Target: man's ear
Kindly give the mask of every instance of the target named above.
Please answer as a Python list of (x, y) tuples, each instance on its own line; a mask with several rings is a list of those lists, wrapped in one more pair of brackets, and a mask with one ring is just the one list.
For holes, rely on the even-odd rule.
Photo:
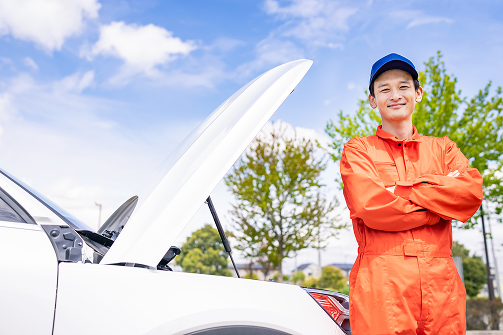
[(375, 109), (377, 106), (377, 102), (375, 97), (370, 94), (369, 93), (368, 100), (370, 105), (372, 109)]
[(415, 99), (416, 103), (418, 103), (422, 100), (423, 94), (423, 89), (420, 85), (419, 87), (416, 91), (416, 95)]

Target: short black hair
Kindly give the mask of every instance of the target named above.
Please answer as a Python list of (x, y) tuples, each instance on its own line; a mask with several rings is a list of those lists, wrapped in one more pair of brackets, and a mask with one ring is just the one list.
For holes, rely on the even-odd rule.
[[(369, 88), (371, 96), (375, 98), (375, 96), (374, 89), (375, 79), (370, 86)], [(413, 79), (414, 87), (416, 92), (418, 90), (420, 86), (419, 81), (418, 79)]]

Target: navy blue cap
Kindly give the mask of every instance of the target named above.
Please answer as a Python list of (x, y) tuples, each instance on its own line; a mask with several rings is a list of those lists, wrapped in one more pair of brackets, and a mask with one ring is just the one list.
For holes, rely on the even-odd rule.
[(372, 67), (371, 72), (369, 86), (369, 90), (374, 80), (384, 72), (389, 70), (396, 69), (402, 70), (407, 72), (411, 75), (413, 79), (418, 79), (418, 74), (412, 62), (408, 59), (402, 56), (395, 53), (391, 53), (375, 62)]

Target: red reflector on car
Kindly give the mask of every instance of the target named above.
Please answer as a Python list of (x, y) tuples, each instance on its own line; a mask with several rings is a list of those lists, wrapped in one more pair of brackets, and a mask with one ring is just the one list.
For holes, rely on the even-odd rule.
[(342, 311), (338, 308), (334, 302), (329, 296), (315, 293), (311, 293), (311, 295), (328, 313), (334, 320), (338, 320), (338, 319), (342, 313)]
[(346, 334), (351, 335), (351, 330), (349, 316), (349, 297), (343, 294), (327, 290), (310, 288), (303, 288), (337, 324), (343, 329)]

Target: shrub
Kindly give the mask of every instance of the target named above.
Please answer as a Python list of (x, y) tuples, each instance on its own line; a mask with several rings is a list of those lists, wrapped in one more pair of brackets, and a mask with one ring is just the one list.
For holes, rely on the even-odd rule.
[(305, 280), (305, 275), (303, 271), (298, 271), (292, 274), (292, 281), (294, 284), (298, 284), (303, 285), (303, 283)]
[(254, 279), (259, 280), (258, 276), (256, 275), (258, 274), (252, 273), (252, 277), (250, 277), (250, 273), (248, 273), (244, 276), (243, 277), (243, 278), (248, 279)]
[(340, 269), (332, 266), (325, 266), (322, 271), (321, 276), (319, 280), (319, 287), (321, 288), (330, 289), (336, 291), (341, 291), (346, 285), (346, 279)]
[(503, 304), (499, 298), (492, 301), (490, 301), (486, 298), (471, 298), (467, 300), (466, 316), (467, 328), (469, 330), (485, 330), (489, 329), (494, 330), (499, 330), (499, 326), (501, 319), (503, 316)]

